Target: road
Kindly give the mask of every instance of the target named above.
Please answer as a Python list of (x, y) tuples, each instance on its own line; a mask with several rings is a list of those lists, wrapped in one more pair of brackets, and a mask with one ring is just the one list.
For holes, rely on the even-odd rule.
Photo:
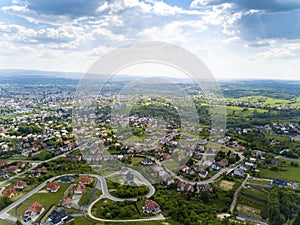
[(137, 171), (130, 168), (127, 169), (134, 174), (136, 176), (142, 180), (143, 184), (149, 188), (149, 193), (144, 197), (149, 198), (153, 195), (154, 195), (155, 191), (155, 189), (151, 183), (140, 173)]
[(240, 186), (236, 191), (234, 194), (232, 203), (231, 204), (230, 208), (230, 212), (233, 214), (237, 201), (239, 193), (244, 186), (248, 180), (250, 176), (248, 173), (246, 178)]
[[(124, 220), (109, 220), (98, 218), (93, 216), (91, 212), (93, 205), (98, 201), (103, 198), (107, 198), (113, 201), (123, 201), (127, 200), (136, 201), (136, 198), (127, 199), (123, 199), (112, 196), (109, 192), (105, 178), (99, 175), (91, 174), (79, 174), (82, 176), (91, 176), (97, 179), (98, 181), (96, 188), (102, 190), (102, 195), (96, 200), (88, 207), (88, 215), (95, 220), (99, 221), (110, 222), (124, 222)], [(176, 175), (175, 173), (164, 166), (157, 159), (153, 158), (152, 159), (157, 165), (161, 166), (169, 173), (174, 177), (180, 180), (180, 181), (187, 182), (193, 185), (197, 183), (198, 184), (207, 184), (215, 182), (223, 173), (228, 173), (237, 168), (244, 159), (244, 156), (240, 153), (237, 152), (232, 149), (234, 153), (239, 154), (240, 160), (236, 163), (230, 167), (221, 169), (217, 174), (207, 180), (203, 181), (193, 182)], [(19, 199), (5, 208), (0, 212), (0, 218), (6, 219), (14, 221), (17, 219), (7, 213), (31, 196), (37, 192), (46, 185), (46, 183), (57, 179), (63, 176), (71, 176), (74, 174), (65, 174), (63, 175), (56, 176), (45, 181), (37, 187), (23, 196)], [(139, 177), (149, 189), (149, 193), (145, 197), (149, 198), (155, 193), (155, 189), (140, 173), (135, 170), (129, 169), (134, 175)], [(232, 204), (230, 209), (233, 213), (237, 200), (238, 194), (249, 178), (249, 174), (247, 174), (247, 178), (245, 180), (235, 193)], [(141, 219), (125, 220), (129, 222), (156, 221), (165, 219), (162, 215), (158, 215), (158, 216), (150, 218), (145, 219)], [(18, 177), (23, 174), (30, 170), (37, 168), (42, 162), (39, 162), (27, 170), (10, 178), (11, 179)], [(65, 157), (66, 153), (55, 157), (45, 161), (44, 162), (49, 162), (61, 157)], [(6, 182), (7, 181), (3, 181), (0, 185)], [(77, 149), (73, 149), (73, 151)]]
[(79, 147), (75, 148), (70, 151), (66, 152), (62, 154), (49, 159), (44, 161), (38, 161), (31, 163), (33, 164), (32, 167), (26, 170), (11, 177), (7, 180), (0, 182), (0, 187), (3, 186), (5, 186), (5, 183), (10, 180), (17, 178), (29, 171), (32, 170), (36, 169), (37, 167), (43, 163), (51, 162), (52, 161), (62, 157), (66, 157), (66, 155), (80, 148), (77, 148)]
[[(27, 193), (19, 199), (0, 211), (0, 218), (7, 219), (13, 221), (17, 221), (15, 220), (19, 219), (9, 214), (8, 213), (8, 212), (16, 207), (30, 197), (36, 193), (41, 189), (49, 182), (51, 182), (60, 178), (64, 176), (74, 176), (74, 174), (62, 174), (64, 175), (59, 175), (51, 178), (45, 181), (35, 188), (29, 192)], [(109, 192), (105, 178), (99, 175), (93, 174), (80, 174), (80, 176), (90, 176), (96, 178), (98, 181), (96, 187), (97, 189), (101, 189), (102, 190), (102, 194), (99, 199), (95, 201), (90, 205), (89, 210), (91, 209), (91, 205), (96, 204), (94, 203), (102, 198), (107, 198), (112, 200), (113, 201), (123, 201), (127, 200), (134, 201), (138, 200), (136, 198), (124, 199), (119, 198), (112, 196)], [(137, 171), (131, 170), (135, 175), (139, 176), (140, 179), (144, 181), (149, 188), (149, 192), (146, 196), (147, 198), (152, 196), (155, 192), (155, 188), (139, 173)], [(148, 221), (146, 220), (141, 220), (144, 221)]]
[(8, 206), (2, 210), (0, 212), (0, 218), (6, 219), (14, 221), (16, 221), (17, 218), (8, 214), (8, 212), (17, 206), (21, 203), (25, 201), (26, 199), (30, 197), (37, 192), (47, 184), (47, 182), (51, 182), (56, 179), (60, 178), (61, 177), (66, 175), (61, 175), (59, 176), (53, 177), (45, 181), (35, 188), (29, 192), (27, 193), (19, 199)]

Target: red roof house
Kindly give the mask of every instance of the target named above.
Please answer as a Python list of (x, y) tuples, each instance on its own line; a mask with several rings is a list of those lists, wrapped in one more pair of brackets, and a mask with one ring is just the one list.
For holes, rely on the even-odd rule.
[(18, 180), (20, 181), (16, 181), (14, 185), (14, 188), (18, 189), (22, 189), (26, 187), (26, 185), (27, 185), (25, 181)]
[(57, 192), (60, 187), (59, 183), (55, 181), (48, 183), (47, 186), (47, 191), (54, 193)]
[(146, 213), (157, 214), (161, 212), (160, 207), (155, 201), (151, 200), (147, 200), (144, 205), (142, 209), (144, 210), (142, 211)]
[(24, 214), (28, 216), (33, 216), (41, 214), (44, 210), (44, 207), (38, 202), (34, 202), (25, 212)]

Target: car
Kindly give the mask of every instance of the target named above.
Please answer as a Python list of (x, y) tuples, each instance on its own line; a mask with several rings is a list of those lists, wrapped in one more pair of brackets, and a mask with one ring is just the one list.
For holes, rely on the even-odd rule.
[(23, 218), (24, 222), (27, 222), (31, 221), (31, 217), (27, 216), (24, 216)]

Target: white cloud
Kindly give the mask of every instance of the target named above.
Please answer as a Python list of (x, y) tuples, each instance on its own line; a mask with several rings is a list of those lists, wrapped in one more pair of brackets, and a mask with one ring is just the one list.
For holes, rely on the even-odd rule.
[(190, 5), (191, 8), (199, 8), (203, 6), (205, 6), (213, 2), (213, 0), (194, 0)]
[(281, 58), (288, 58), (297, 56), (300, 54), (296, 51), (300, 50), (300, 43), (286, 43), (288, 44), (283, 44), (281, 47), (277, 48), (273, 48), (267, 51), (260, 53), (259, 56), (264, 59)]

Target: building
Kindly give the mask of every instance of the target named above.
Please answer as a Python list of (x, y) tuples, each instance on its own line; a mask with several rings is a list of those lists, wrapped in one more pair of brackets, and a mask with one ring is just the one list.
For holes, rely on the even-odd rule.
[(25, 168), (27, 164), (26, 162), (17, 162), (16, 166), (19, 168)]
[(153, 165), (153, 161), (152, 160), (148, 158), (144, 158), (141, 162), (141, 164), (145, 166), (148, 165)]
[(16, 196), (16, 189), (14, 188), (8, 188), (4, 190), (2, 194), (5, 196), (10, 197), (8, 198), (12, 198)]
[(160, 206), (154, 201), (152, 200), (147, 200), (142, 208), (144, 213), (151, 214), (157, 214), (161, 212)]
[(200, 170), (199, 176), (202, 178), (206, 178), (208, 174), (208, 171), (204, 170), (202, 170), (201, 172)]
[(287, 187), (288, 186), (288, 182), (277, 178), (275, 180), (274, 178), (271, 182), (272, 185), (277, 185), (282, 188), (283, 187)]
[(80, 195), (84, 193), (85, 191), (85, 185), (81, 183), (79, 183), (76, 187), (74, 191), (74, 194), (79, 194)]
[(223, 167), (217, 162), (215, 162), (211, 164), (211, 168), (214, 170), (219, 170)]
[(79, 179), (79, 183), (81, 183), (85, 185), (91, 184), (93, 182), (93, 178), (91, 177), (82, 177)]
[(72, 216), (66, 214), (65, 210), (64, 209), (60, 209), (58, 210), (54, 210), (50, 215), (48, 218), (49, 224), (52, 225), (58, 225), (63, 224), (69, 222), (74, 219)]
[(43, 214), (44, 208), (39, 202), (35, 202), (25, 211), (24, 215), (27, 216), (33, 216), (40, 215), (42, 212)]
[(239, 168), (234, 169), (234, 173), (232, 173), (236, 176), (243, 177), (244, 176), (244, 172), (243, 168), (239, 167)]
[(70, 176), (65, 176), (61, 179), (61, 183), (73, 183), (74, 182), (74, 178), (73, 178)]
[(60, 184), (56, 181), (54, 181), (47, 184), (47, 191), (52, 192), (50, 193), (54, 193), (57, 192), (60, 187)]
[(24, 181), (18, 180), (20, 181), (15, 182), (14, 187), (16, 189), (24, 189), (27, 185), (25, 181)]

